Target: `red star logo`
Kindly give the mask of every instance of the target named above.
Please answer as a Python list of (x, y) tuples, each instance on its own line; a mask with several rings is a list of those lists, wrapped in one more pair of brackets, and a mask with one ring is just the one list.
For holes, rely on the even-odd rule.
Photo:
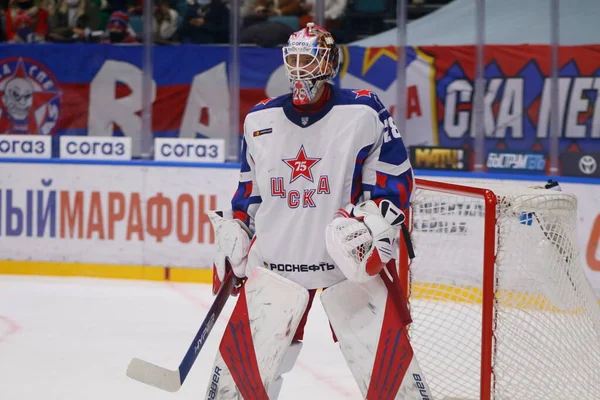
[(294, 182), (298, 178), (302, 176), (311, 182), (314, 182), (311, 170), (311, 168), (321, 160), (321, 158), (308, 158), (306, 155), (305, 150), (302, 145), (296, 157), (297, 158), (287, 159), (282, 160), (292, 169), (292, 173), (290, 183)]
[[(28, 116), (25, 122), (28, 126), (28, 134), (40, 134), (40, 130), (39, 121), (36, 117), (36, 111), (58, 96), (60, 96), (60, 92), (47, 91), (42, 88), (34, 88), (34, 92), (32, 94), (32, 101)], [(0, 133), (11, 133), (14, 122), (10, 117), (6, 108), (2, 101), (2, 97), (4, 96), (4, 90), (0, 90)], [(29, 78), (25, 72), (22, 59), (20, 59), (18, 63), (14, 74), (2, 80), (7, 82), (11, 79), (17, 78), (20, 79), (35, 83), (33, 79)], [(43, 116), (49, 111), (45, 110)]]
[(265, 99), (258, 103), (260, 105), (267, 105), (271, 100), (275, 99), (274, 97), (270, 97), (270, 98)]
[(364, 89), (360, 89), (362, 90), (356, 90), (352, 91), (356, 94), (356, 99), (360, 97), (371, 97), (372, 91)]

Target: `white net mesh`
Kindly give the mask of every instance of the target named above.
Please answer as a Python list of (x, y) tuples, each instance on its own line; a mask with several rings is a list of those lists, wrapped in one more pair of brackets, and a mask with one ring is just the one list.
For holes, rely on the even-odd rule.
[[(496, 245), (493, 356), (489, 361), (494, 369), (491, 399), (600, 399), (600, 310), (595, 296), (583, 272), (576, 243), (576, 198), (569, 194), (543, 189), (499, 186), (492, 188), (474, 183), (468, 185), (492, 189), (498, 200), (496, 231)], [(412, 236), (417, 256), (410, 266), (411, 276), (410, 295), (413, 320), (410, 333), (415, 352), (436, 399), (480, 399), (482, 321), (483, 245), (485, 204), (483, 200), (460, 195), (442, 193), (427, 189), (417, 189), (413, 199)]]

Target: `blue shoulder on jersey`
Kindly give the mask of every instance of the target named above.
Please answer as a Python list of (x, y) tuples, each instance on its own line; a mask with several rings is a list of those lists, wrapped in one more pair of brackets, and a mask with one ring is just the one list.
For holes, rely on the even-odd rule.
[(388, 111), (376, 94), (372, 91), (364, 89), (336, 89), (336, 104), (341, 105), (360, 104), (368, 106), (375, 110), (379, 114), (381, 119), (382, 114)]
[[(386, 166), (384, 170), (376, 170), (376, 182), (361, 182), (360, 188), (352, 192), (352, 201), (357, 201), (360, 197), (360, 190), (369, 192), (372, 199), (386, 198), (402, 209), (407, 209), (410, 203), (410, 195), (413, 189), (412, 169), (409, 163), (403, 168), (404, 163), (408, 161), (408, 155), (400, 134), (387, 109), (375, 93), (371, 91), (362, 89), (338, 89), (337, 104), (341, 105), (350, 104), (360, 104), (368, 106), (377, 112), (379, 119), (384, 126), (383, 139), (379, 152), (378, 161), (380, 162), (379, 167)], [(364, 148), (363, 152), (369, 152), (371, 148)], [(362, 153), (359, 153), (358, 161)]]
[(248, 114), (254, 112), (271, 108), (277, 108), (282, 107), (286, 100), (291, 97), (291, 93), (290, 93), (279, 96), (265, 99), (258, 103), (250, 110)]

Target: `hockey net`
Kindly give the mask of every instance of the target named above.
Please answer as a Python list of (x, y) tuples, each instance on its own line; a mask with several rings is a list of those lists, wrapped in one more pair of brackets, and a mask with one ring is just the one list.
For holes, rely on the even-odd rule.
[(400, 270), (408, 289), (413, 322), (410, 327), (411, 343), (436, 400), (474, 399), (600, 399), (600, 311), (597, 300), (581, 266), (576, 238), (577, 200), (572, 194), (547, 189), (472, 182), (460, 185), (417, 179), (410, 216), (411, 235), (417, 256), (410, 264), (401, 256)]

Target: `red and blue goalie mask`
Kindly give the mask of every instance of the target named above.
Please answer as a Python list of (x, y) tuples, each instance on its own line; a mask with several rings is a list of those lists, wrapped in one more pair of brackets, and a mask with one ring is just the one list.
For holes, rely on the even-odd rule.
[(293, 101), (296, 105), (308, 104), (314, 99), (321, 86), (335, 78), (339, 70), (339, 51), (331, 34), (324, 29), (310, 22), (306, 28), (291, 35), (287, 44), (283, 49), (283, 57), (287, 75), (292, 85)]

